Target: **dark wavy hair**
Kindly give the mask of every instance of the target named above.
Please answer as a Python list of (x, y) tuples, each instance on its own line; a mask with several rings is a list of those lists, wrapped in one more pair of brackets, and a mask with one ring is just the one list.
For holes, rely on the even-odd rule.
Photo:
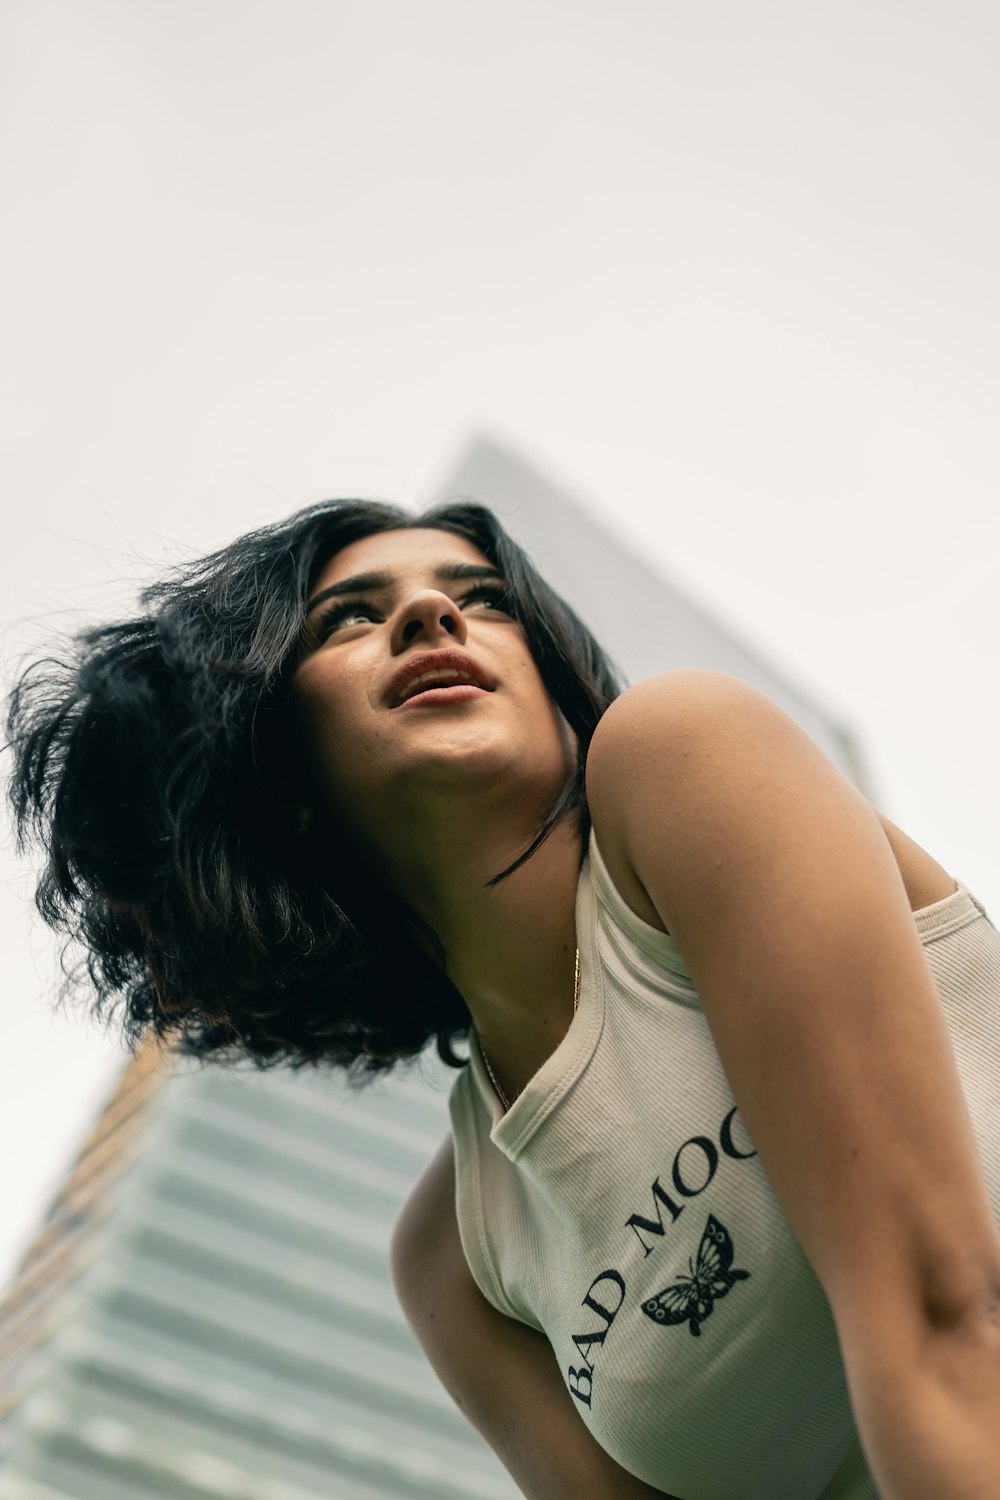
[[(45, 922), (68, 937), (63, 959), (67, 994), (89, 979), (98, 1017), (124, 1003), (123, 1038), (134, 1053), (150, 1031), (181, 1055), (230, 1063), (249, 1058), (256, 1067), (339, 1064), (355, 1086), (423, 1050), (432, 1038), (443, 1061), (462, 1067), (452, 1045), (467, 1034), (470, 1018), (463, 998), (445, 975), (441, 945), (434, 932), (323, 840), (322, 854), (293, 828), (287, 805), (286, 707), (290, 677), (300, 657), (306, 598), (323, 564), (348, 544), (386, 530), (431, 526), (472, 541), (503, 575), (509, 589), (504, 606), (520, 624), (545, 686), (579, 741), (578, 763), (528, 848), (489, 884), (505, 879), (530, 857), (565, 815), (576, 814), (585, 840), (590, 828), (583, 773), (592, 732), (621, 687), (610, 661), (580, 619), (548, 585), (488, 508), (465, 500), (438, 505), (419, 515), (373, 501), (337, 500), (314, 505), (181, 568), (143, 592), (138, 617), (77, 634), (63, 659), (45, 658), (23, 672), (9, 700), (8, 734), (15, 761), (10, 790), (20, 851), (37, 840), (46, 855), (35, 898)], [(435, 960), (410, 935), (415, 920), (428, 938)]]

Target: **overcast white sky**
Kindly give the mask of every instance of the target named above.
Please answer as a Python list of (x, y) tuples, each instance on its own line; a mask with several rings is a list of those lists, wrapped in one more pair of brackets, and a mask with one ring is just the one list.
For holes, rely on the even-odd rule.
[[(6, 675), (49, 628), (106, 615), (166, 560), (213, 546), (318, 496), (349, 492), (419, 503), (476, 431), (508, 441), (575, 490), (628, 541), (857, 732), (886, 812), (998, 913), (998, 585), (1000, 542), (998, 495), (1000, 19), (987, 1), (841, 0), (837, 3), (639, 0), (8, 0), (0, 14), (0, 481), (4, 510), (1, 611)], [(53, 942), (28, 915), (29, 879), (7, 854), (1, 869), (0, 1284), (8, 1277), (123, 1056), (81, 1013), (52, 1014)]]

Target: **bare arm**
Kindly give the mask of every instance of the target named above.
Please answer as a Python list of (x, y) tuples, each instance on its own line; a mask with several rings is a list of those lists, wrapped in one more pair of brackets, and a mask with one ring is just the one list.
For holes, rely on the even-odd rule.
[(664, 1500), (665, 1492), (655, 1490), (620, 1467), (592, 1438), (564, 1385), (553, 1351), (544, 1336), (498, 1312), (479, 1292), (466, 1263), (455, 1219), (453, 1146), (449, 1137), (418, 1183), (395, 1223), (391, 1249), (392, 1272), (400, 1303), (433, 1368), (462, 1412), (495, 1451), (528, 1500)]
[(763, 695), (722, 673), (680, 670), (643, 682), (620, 697), (598, 725), (588, 761), (588, 793), (596, 828), (607, 829), (685, 956), (738, 1106), (776, 1193), (831, 1302), (861, 1440), (884, 1500), (995, 1500), (1000, 1493), (1000, 1241), (937, 992), (890, 848), (870, 806), (793, 721)]

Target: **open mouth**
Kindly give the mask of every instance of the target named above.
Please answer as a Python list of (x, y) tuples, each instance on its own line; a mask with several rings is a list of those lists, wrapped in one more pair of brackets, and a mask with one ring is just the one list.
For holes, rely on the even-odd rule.
[(465, 701), (487, 694), (489, 690), (472, 683), (465, 682), (443, 683), (439, 682), (425, 687), (420, 687), (397, 706), (397, 710), (418, 706), (429, 706), (449, 704)]
[[(440, 651), (422, 652), (406, 660), (395, 673), (389, 692), (389, 706), (394, 710), (419, 697), (423, 701), (458, 701), (471, 697), (470, 693), (460, 694), (450, 690), (462, 688), (477, 692), (494, 690), (497, 685), (491, 674), (467, 653), (450, 648)], [(433, 691), (450, 691), (447, 698), (433, 699), (428, 695)]]

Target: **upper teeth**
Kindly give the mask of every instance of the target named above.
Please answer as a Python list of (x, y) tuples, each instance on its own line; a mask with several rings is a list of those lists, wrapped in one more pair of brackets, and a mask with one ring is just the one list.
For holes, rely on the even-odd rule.
[(439, 684), (447, 680), (453, 681), (458, 680), (469, 684), (469, 679), (456, 669), (450, 669), (442, 668), (429, 671), (419, 675), (408, 682), (403, 694), (403, 700), (413, 695), (420, 690), (422, 684), (432, 683)]

